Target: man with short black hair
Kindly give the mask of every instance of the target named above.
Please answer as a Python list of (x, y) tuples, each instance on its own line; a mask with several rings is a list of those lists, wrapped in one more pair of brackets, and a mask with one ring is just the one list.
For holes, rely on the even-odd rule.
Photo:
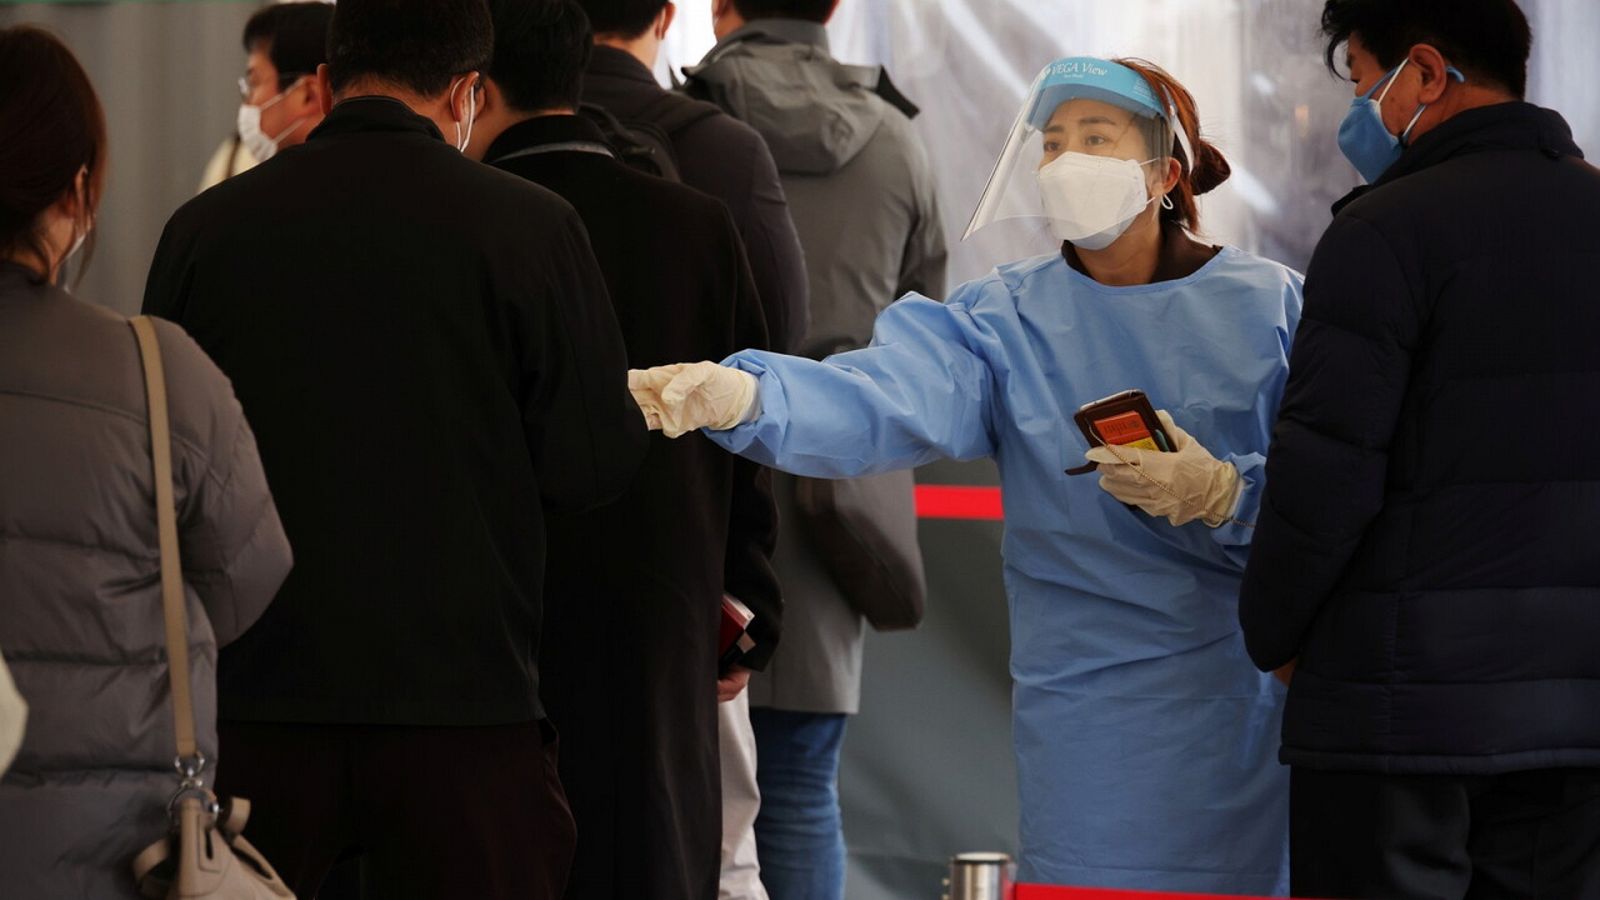
[[(947, 254), (933, 170), (911, 123), (917, 109), (895, 91), (882, 67), (844, 65), (831, 56), (826, 26), (840, 0), (710, 0), (718, 42), (701, 64), (688, 70), (687, 94), (716, 104), (760, 133), (774, 157), (803, 248), (811, 294), (811, 317), (797, 352), (815, 359), (868, 346), (878, 313), (909, 291), (936, 298), (944, 296)], [(857, 484), (877, 500), (867, 512), (878, 534), (899, 536), (894, 542), (818, 541), (815, 532), (849, 533), (854, 530), (798, 501), (814, 484), (780, 472), (773, 479), (783, 527), (775, 558), (786, 601), (785, 639), (767, 671), (752, 678), (750, 696), (761, 803), (755, 827), (761, 878), (772, 900), (843, 900), (846, 854), (837, 786), (842, 747), (849, 716), (858, 712), (866, 626), (851, 597), (862, 570), (896, 573), (881, 595), (919, 598), (923, 589), (911, 472), (874, 476)]]
[(736, 0), (711, 0), (713, 8), (713, 19), (714, 29), (723, 35), (730, 34), (756, 20), (784, 19), (825, 24), (831, 20), (841, 0)]
[(1531, 32), (1514, 0), (1327, 0), (1322, 18), (1331, 69), (1341, 49), (1358, 99), (1340, 129), (1339, 146), (1370, 184), (1340, 202), (1311, 262), (1287, 385), (1267, 462), (1267, 485), (1242, 592), (1241, 615), (1248, 651), (1264, 671), (1296, 663), (1285, 713), (1281, 759), (1291, 766), (1291, 857), (1294, 895), (1351, 898), (1600, 898), (1600, 561), (1591, 544), (1600, 526), (1600, 460), (1588, 437), (1600, 429), (1600, 294), (1593, 281), (1600, 236), (1600, 171), (1587, 164), (1560, 114), (1522, 102)]
[[(759, 669), (773, 650), (781, 607), (770, 559), (777, 520), (767, 471), (722, 451), (702, 436), (672, 442), (658, 436), (633, 486), (619, 501), (584, 514), (551, 517), (540, 672), (542, 696), (563, 740), (560, 772), (579, 830), (568, 900), (713, 900), (717, 890), (720, 830), (717, 700), (740, 692), (749, 673), (740, 667), (719, 682), (719, 614), (724, 593), (735, 596), (757, 613), (749, 631), (756, 643), (741, 665)], [(721, 359), (742, 348), (767, 344), (764, 317), (737, 232), (724, 204), (686, 186), (634, 171), (616, 158), (601, 129), (577, 112), (585, 64), (594, 48), (587, 18), (575, 0), (492, 0), (496, 49), (469, 155), (554, 190), (576, 206), (591, 237), (634, 366), (664, 364), (683, 359)], [(639, 536), (619, 546), (617, 535)]]
[(244, 28), (242, 43), (247, 56), (245, 73), (239, 81), (241, 107), (234, 135), (220, 147), (208, 165), (201, 184), (202, 191), (269, 158), (284, 149), (301, 144), (323, 119), (322, 98), (316, 71), (326, 59), (328, 27), (334, 12), (332, 3), (301, 1), (270, 5), (253, 14)]
[(550, 191), (464, 158), (494, 44), (485, 0), (340, 0), (331, 25), (328, 62), (318, 74), (331, 109), (304, 146), (202, 194), (172, 216), (152, 266), (144, 309), (183, 324), (230, 378), (258, 439), (265, 470), (296, 554), (296, 567), (262, 620), (220, 656), (220, 790), (254, 800), (249, 836), (300, 897), (312, 897), (335, 860), (364, 853), (368, 889), (382, 898), (556, 898), (565, 887), (574, 829), (557, 777), (555, 738), (539, 700), (538, 663), (547, 529), (544, 508), (580, 512), (624, 493), (647, 449), (643, 418), (626, 389), (627, 358), (605, 286), (577, 212)]
[(653, 74), (662, 43), (675, 18), (676, 8), (669, 0), (581, 0), (595, 33), (597, 46), (585, 74), (582, 101), (603, 107), (628, 125), (641, 125), (664, 134), (682, 182), (726, 203), (742, 237), (767, 319), (769, 337), (773, 350), (793, 352), (808, 323), (808, 297), (804, 259), (772, 155), (756, 132), (713, 106), (661, 88)]

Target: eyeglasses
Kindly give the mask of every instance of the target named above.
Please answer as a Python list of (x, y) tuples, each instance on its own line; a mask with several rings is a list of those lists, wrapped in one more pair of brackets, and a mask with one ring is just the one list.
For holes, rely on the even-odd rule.
[[(255, 90), (250, 84), (247, 76), (241, 76), (237, 81), (241, 101), (248, 102)], [(290, 87), (301, 79), (311, 74), (307, 72), (283, 72), (278, 75), (278, 84), (283, 85), (287, 79)], [(283, 88), (278, 92), (281, 93), (289, 88)]]

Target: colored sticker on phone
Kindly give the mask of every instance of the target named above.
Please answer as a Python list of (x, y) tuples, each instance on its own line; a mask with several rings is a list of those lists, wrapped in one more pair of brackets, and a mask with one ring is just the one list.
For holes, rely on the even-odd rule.
[(1138, 411), (1130, 411), (1122, 414), (1094, 421), (1093, 426), (1102, 439), (1109, 444), (1159, 452), (1159, 447)]

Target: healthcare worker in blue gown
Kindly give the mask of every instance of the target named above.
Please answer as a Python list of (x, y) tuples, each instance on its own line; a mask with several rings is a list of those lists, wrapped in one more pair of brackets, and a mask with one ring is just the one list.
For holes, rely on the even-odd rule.
[[(1301, 303), (1302, 277), (1282, 265), (1195, 239), (1195, 197), (1225, 179), (1228, 165), (1198, 134), (1193, 99), (1183, 87), (1150, 64), (1071, 57), (1048, 66), (1034, 84), (968, 233), (1002, 218), (1039, 217), (1064, 241), (1061, 252), (1005, 265), (957, 290), (945, 304), (910, 294), (880, 314), (871, 346), (819, 362), (764, 352), (631, 373), (631, 385), (646, 416), (671, 437), (699, 427), (732, 452), (788, 472), (817, 477), (844, 477), (917, 466), (938, 459), (995, 458), (1002, 480), (1006, 521), (1004, 553), (1011, 628), (1015, 750), (1022, 798), (1020, 879), (1040, 883), (1263, 895), (1286, 888), (1288, 775), (1275, 759), (1284, 689), (1247, 659), (1237, 620), (1237, 596), (1263, 486), (1264, 459)], [(1090, 448), (1072, 418), (1079, 406), (1127, 389), (1141, 389), (1161, 408), (1176, 451)], [(1097, 475), (1067, 476), (1087, 459), (1101, 464)]]

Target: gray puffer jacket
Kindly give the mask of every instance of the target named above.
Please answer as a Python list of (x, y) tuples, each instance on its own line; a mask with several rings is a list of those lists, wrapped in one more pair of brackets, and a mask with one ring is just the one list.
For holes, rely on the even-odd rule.
[[(18, 757), (0, 783), (0, 896), (34, 900), (136, 897), (129, 864), (138, 851), (163, 835), (166, 801), (176, 786), (174, 738), (167, 675), (150, 442), (138, 349), (125, 318), (29, 280), (24, 269), (0, 262), (0, 647), (30, 711)], [(291, 566), (289, 548), (266, 484), (254, 439), (226, 378), (177, 326), (157, 322), (172, 412), (174, 478), (187, 591), (193, 686), (201, 749), (215, 760), (216, 648), (236, 638), (260, 616)]]

